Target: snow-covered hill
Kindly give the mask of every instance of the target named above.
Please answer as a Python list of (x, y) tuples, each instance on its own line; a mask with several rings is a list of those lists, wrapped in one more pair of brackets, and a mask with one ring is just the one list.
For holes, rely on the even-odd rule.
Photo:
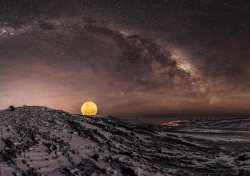
[(241, 130), (250, 131), (250, 118), (246, 118), (246, 117), (244, 118), (235, 118), (220, 120), (210, 120), (200, 121), (184, 120), (180, 120), (172, 121), (165, 123), (162, 124), (162, 126), (169, 127), (169, 128), (174, 127), (182, 129), (184, 127), (189, 128), (189, 127), (193, 128), (212, 129), (234, 130)]
[(250, 132), (250, 118), (236, 118), (234, 119), (230, 119), (217, 121), (213, 121), (201, 122), (194, 125), (199, 126), (197, 127), (202, 126), (204, 128), (215, 128), (226, 129), (243, 130), (249, 130)]
[(0, 175), (28, 175), (26, 176), (38, 175), (127, 175), (131, 176), (136, 175), (147, 175), (151, 176), (170, 175), (176, 176), (189, 175), (223, 175), (227, 176), (234, 175), (250, 175), (250, 144), (247, 140), (239, 142), (235, 141), (224, 141), (220, 142), (201, 137), (197, 138), (177, 132), (167, 131), (158, 127), (150, 126), (142, 124), (135, 124), (124, 122), (114, 118), (106, 117), (91, 118), (85, 116), (69, 114), (65, 112), (51, 109), (44, 107), (19, 107), (12, 110), (0, 111), (0, 127), (1, 131), (0, 142)]

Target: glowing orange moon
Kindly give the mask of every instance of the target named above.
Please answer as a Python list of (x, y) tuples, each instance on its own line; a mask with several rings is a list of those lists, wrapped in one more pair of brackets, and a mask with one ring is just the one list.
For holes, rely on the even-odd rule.
[(97, 113), (97, 109), (98, 111), (97, 106), (94, 102), (88, 101), (84, 103), (83, 104), (81, 108), (81, 111), (83, 115), (96, 115)]

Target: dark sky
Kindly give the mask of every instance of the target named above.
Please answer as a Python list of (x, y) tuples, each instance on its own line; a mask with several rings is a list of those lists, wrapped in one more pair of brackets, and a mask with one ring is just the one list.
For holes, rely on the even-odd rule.
[(6, 0), (1, 2), (0, 11), (0, 109), (4, 109), (10, 105), (41, 105), (64, 110), (75, 113), (80, 113), (80, 107), (82, 102), (89, 100), (96, 102), (99, 108), (99, 114), (110, 115), (126, 118), (137, 118), (152, 122), (164, 121), (165, 119), (183, 116), (190, 114), (250, 114), (250, 5), (249, 1), (211, 0), (106, 0), (99, 1), (61, 0), (27, 0), (10, 2)]

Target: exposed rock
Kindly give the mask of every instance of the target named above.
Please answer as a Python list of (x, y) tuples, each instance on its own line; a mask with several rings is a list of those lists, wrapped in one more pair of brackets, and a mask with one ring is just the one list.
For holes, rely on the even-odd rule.
[(0, 147), (0, 168), (2, 175), (76, 175), (174, 175), (178, 176), (183, 175), (214, 175), (241, 175), (250, 175), (249, 160), (248, 156), (250, 145), (247, 140), (240, 143), (232, 141), (220, 142), (204, 138), (198, 138), (177, 132), (169, 130), (164, 130), (160, 127), (149, 126), (145, 124), (135, 124), (124, 122), (112, 117), (104, 117), (92, 118), (79, 115), (74, 115), (61, 111), (51, 109), (44, 107), (27, 107), (16, 107), (14, 111), (5, 110), (0, 112), (0, 126), (1, 130)]

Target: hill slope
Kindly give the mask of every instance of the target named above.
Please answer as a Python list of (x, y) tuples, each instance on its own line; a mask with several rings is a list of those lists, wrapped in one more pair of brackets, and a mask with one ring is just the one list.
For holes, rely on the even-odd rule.
[(0, 127), (1, 131), (0, 148), (0, 168), (1, 174), (5, 176), (12, 175), (38, 175), (42, 174), (51, 175), (152, 175), (244, 175), (250, 175), (249, 167), (250, 161), (249, 150), (250, 146), (248, 142), (244, 142), (244, 148), (239, 148), (243, 145), (239, 143), (218, 143), (211, 141), (193, 138), (183, 135), (174, 134), (168, 131), (164, 131), (153, 127), (140, 124), (137, 125), (120, 121), (114, 118), (107, 117), (99, 118), (91, 118), (79, 115), (74, 115), (44, 107), (20, 107), (13, 110), (0, 111)]

